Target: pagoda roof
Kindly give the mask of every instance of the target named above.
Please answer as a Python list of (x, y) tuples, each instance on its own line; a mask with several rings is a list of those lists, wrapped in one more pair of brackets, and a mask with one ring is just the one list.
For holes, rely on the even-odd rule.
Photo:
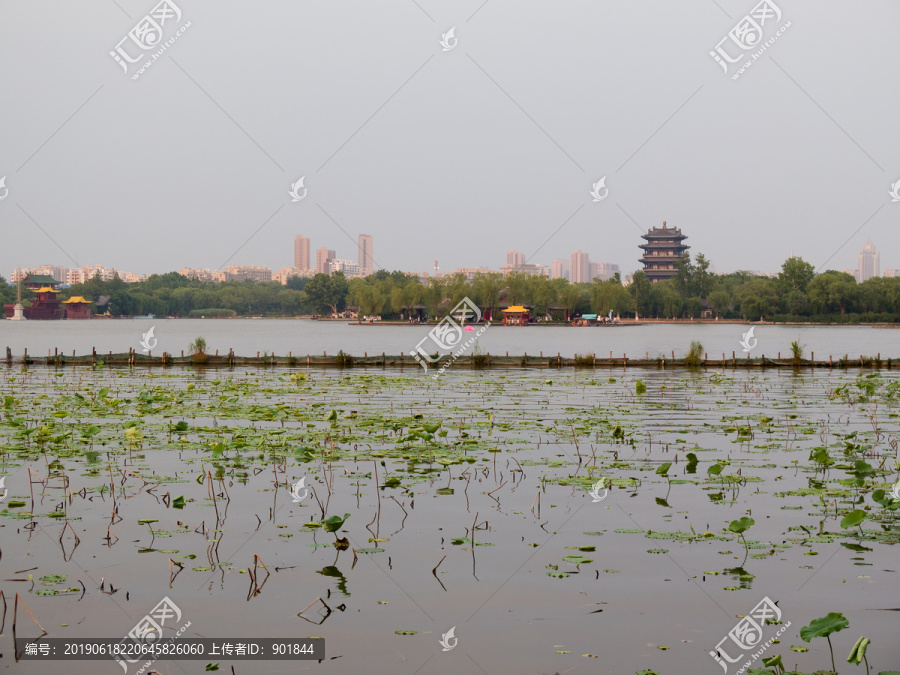
[(514, 306), (510, 306), (509, 308), (502, 310), (502, 312), (512, 312), (519, 313), (528, 312), (529, 310), (523, 306), (518, 305)]
[(79, 303), (90, 304), (91, 301), (87, 300), (81, 296), (75, 296), (62, 302), (62, 304), (74, 304)]
[(653, 228), (652, 230), (648, 230), (646, 234), (642, 235), (642, 238), (649, 239), (660, 239), (664, 238), (675, 239), (686, 239), (688, 235), (684, 235), (680, 230), (670, 229)]
[(649, 239), (653, 239), (666, 237), (671, 238), (688, 238), (682, 232), (680, 228), (667, 228), (664, 220), (663, 227), (655, 227), (651, 229), (648, 229), (647, 234), (641, 236), (642, 238)]
[(23, 279), (23, 283), (30, 284), (53, 285), (57, 285), (61, 283), (49, 275), (26, 275)]
[[(638, 248), (662, 249), (673, 248), (691, 248), (687, 244), (683, 244), (680, 242), (668, 244), (661, 241), (650, 241), (645, 244), (638, 244)], [(683, 238), (687, 240), (687, 237)]]
[(34, 292), (37, 293), (58, 293), (62, 292), (58, 290), (48, 286), (44, 286), (39, 289), (35, 289)]

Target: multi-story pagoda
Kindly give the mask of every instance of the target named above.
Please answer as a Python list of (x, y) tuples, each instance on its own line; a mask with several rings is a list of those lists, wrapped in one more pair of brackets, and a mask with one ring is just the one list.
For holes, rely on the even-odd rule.
[[(24, 318), (30, 320), (60, 320), (65, 318), (65, 308), (60, 306), (60, 301), (57, 296), (60, 291), (56, 288), (60, 283), (48, 275), (28, 275), (21, 281), (24, 285), (35, 293), (36, 297), (32, 302), (31, 306), (24, 308)], [(17, 315), (14, 305), (4, 305), (6, 318), (13, 318)]]
[(644, 271), (651, 282), (663, 281), (674, 277), (677, 273), (677, 264), (683, 258), (690, 247), (683, 243), (687, 238), (679, 228), (667, 228), (665, 220), (661, 229), (657, 227), (649, 230), (643, 237), (647, 243), (640, 245), (644, 252), (640, 261), (644, 266)]

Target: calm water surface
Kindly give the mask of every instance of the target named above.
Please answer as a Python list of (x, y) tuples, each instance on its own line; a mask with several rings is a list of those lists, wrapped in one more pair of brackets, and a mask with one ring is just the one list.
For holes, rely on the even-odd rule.
[[(15, 400), (0, 426), (8, 500), (23, 500), (34, 518), (14, 519), (15, 509), (0, 511), (0, 584), (9, 603), (17, 591), (53, 637), (121, 637), (165, 595), (177, 602), (196, 637), (324, 636), (328, 658), (325, 662), (222, 662), (220, 672), (253, 673), (398, 673), (412, 675), (598, 673), (621, 675), (651, 668), (663, 675), (721, 672), (708, 653), (765, 595), (777, 601), (791, 627), (772, 651), (807, 673), (829, 665), (826, 641), (801, 642), (798, 629), (815, 618), (837, 610), (849, 617), (852, 628), (832, 638), (841, 673), (857, 672), (843, 661), (859, 634), (872, 638), (868, 658), (877, 671), (900, 667), (897, 611), (898, 571), (896, 537), (874, 521), (863, 524), (864, 540), (842, 531), (835, 513), (873, 502), (846, 485), (844, 438), (871, 445), (869, 462), (889, 468), (875, 483), (888, 487), (896, 478), (897, 400), (879, 397), (879, 407), (857, 399), (856, 373), (735, 373), (727, 376), (680, 371), (450, 371), (437, 381), (392, 369), (377, 373), (312, 370), (292, 381), (292, 370), (173, 371), (138, 376), (104, 368), (6, 370), (0, 393)], [(259, 322), (202, 323), (207, 338), (234, 325), (249, 342), (262, 327), (398, 340), (417, 331)], [(75, 440), (39, 441), (21, 437), (17, 416), (72, 429)], [(340, 532), (358, 552), (334, 550), (334, 535), (308, 526), (327, 515), (350, 515)], [(0, 668), (17, 673), (51, 673), (44, 665), (14, 663), (7, 612)], [(574, 338), (588, 331), (489, 330), (494, 339), (540, 340), (551, 333)], [(447, 433), (431, 445), (404, 438), (415, 425), (439, 422)], [(744, 516), (754, 518), (749, 559), (727, 523)], [(64, 673), (121, 673), (113, 662), (65, 662)], [(813, 471), (808, 453), (819, 445), (831, 447), (836, 464), (828, 473)], [(36, 594), (50, 574), (65, 574), (75, 592), (54, 596)], [(205, 672), (205, 661), (155, 662), (162, 674)], [(251, 594), (254, 553), (272, 571), (259, 594)], [(294, 504), (287, 486), (304, 476), (316, 497)], [(614, 482), (606, 498), (595, 503), (587, 489), (601, 475)], [(652, 328), (612, 332), (664, 340), (678, 331)], [(706, 471), (720, 460), (742, 482), (730, 485)], [(331, 615), (297, 613), (320, 596), (333, 610)], [(145, 437), (129, 444), (123, 434), (129, 421), (137, 421)], [(453, 626), (459, 643), (444, 653), (438, 639)], [(81, 541), (77, 547), (63, 520), (48, 515), (62, 508)], [(51, 481), (35, 484), (31, 503), (27, 467)], [(39, 632), (19, 611), (20, 637)], [(884, 372), (877, 395), (884, 396), (897, 374)], [(690, 473), (684, 459), (689, 450), (699, 455), (699, 468)], [(217, 474), (215, 503), (201, 476)], [(162, 336), (187, 322), (157, 322)], [(181, 419), (190, 426), (183, 435), (168, 427)], [(655, 471), (669, 461), (671, 484)], [(82, 436), (90, 423), (102, 428), (98, 436)], [(185, 496), (185, 508), (172, 509), (171, 498)], [(637, 376), (648, 386), (646, 394), (635, 394)], [(78, 390), (90, 404), (64, 399)], [(832, 393), (847, 382), (850, 400)], [(806, 655), (788, 650), (791, 644), (811, 647)], [(173, 578), (169, 559), (185, 565)], [(747, 424), (753, 434), (743, 438), (735, 428)], [(724, 341), (733, 329), (709, 331)], [(812, 330), (807, 338), (841, 333)], [(111, 334), (124, 322), (107, 322)]]
[[(356, 325), (344, 322), (323, 322), (304, 320), (191, 320), (120, 320), (0, 322), (0, 350), (8, 346), (19, 356), (27, 348), (31, 355), (46, 355), (48, 349), (87, 354), (95, 347), (99, 353), (141, 350), (141, 336), (152, 327), (158, 343), (152, 354), (181, 353), (197, 335), (205, 338), (210, 348), (225, 353), (232, 347), (237, 355), (254, 355), (257, 351), (285, 355), (290, 352), (295, 355), (344, 352), (352, 355), (409, 353), (430, 330), (427, 326)], [(489, 353), (574, 355), (592, 353), (602, 356), (627, 354), (631, 358), (685, 353), (693, 339), (701, 341), (710, 358), (721, 358), (721, 353), (743, 355), (740, 339), (748, 327), (740, 324), (706, 325), (650, 325), (609, 327), (505, 327), (495, 323), (479, 339), (480, 348)], [(790, 353), (790, 343), (797, 339), (820, 359), (832, 355), (900, 357), (900, 330), (864, 327), (764, 326), (754, 329), (758, 344), (751, 354), (772, 356)]]

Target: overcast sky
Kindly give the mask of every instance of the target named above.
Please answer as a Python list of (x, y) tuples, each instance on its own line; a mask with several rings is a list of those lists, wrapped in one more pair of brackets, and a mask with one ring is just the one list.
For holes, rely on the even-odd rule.
[[(8, 277), (15, 266), (101, 264), (139, 273), (239, 264), (292, 266), (292, 239), (299, 233), (347, 258), (355, 258), (358, 233), (373, 234), (376, 266), (414, 271), (474, 266), (500, 268), (510, 247), (545, 265), (578, 249), (630, 272), (638, 267), (640, 233), (665, 221), (684, 230), (693, 253), (704, 252), (719, 273), (740, 269), (776, 271), (791, 251), (824, 269), (856, 268), (856, 253), (869, 238), (880, 250), (882, 268), (900, 268), (900, 206), (888, 193), (900, 176), (899, 2), (887, 0), (775, 0), (782, 14), (763, 23), (764, 40), (783, 34), (736, 80), (708, 54), (757, 4), (752, 0), (566, 0), (455, 0), (451, 3), (434, 0), (258, 0), (175, 0), (182, 14), (163, 23), (163, 40), (184, 32), (136, 81), (109, 54), (158, 0), (0, 0), (0, 171), (10, 192), (0, 204), (0, 274)], [(594, 203), (589, 190), (604, 175), (609, 195)], [(305, 199), (293, 203), (288, 190), (304, 175)], [(455, 26), (455, 47), (443, 52), (441, 36)], [(130, 38), (120, 46), (134, 58), (140, 50)], [(729, 38), (721, 47), (732, 57), (742, 52)]]

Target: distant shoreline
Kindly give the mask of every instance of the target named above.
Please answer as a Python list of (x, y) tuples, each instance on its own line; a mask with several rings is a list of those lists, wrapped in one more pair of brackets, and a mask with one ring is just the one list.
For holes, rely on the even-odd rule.
[[(753, 321), (738, 319), (668, 319), (642, 318), (637, 321), (630, 319), (621, 320), (616, 324), (599, 324), (580, 328), (606, 328), (647, 325), (723, 325), (794, 326), (841, 327), (865, 327), (895, 329), (900, 329), (900, 323), (896, 322), (873, 323), (869, 322), (850, 323), (838, 322), (787, 322)], [(343, 323), (360, 326), (403, 326), (416, 327), (437, 325), (439, 321), (432, 320), (423, 322), (391, 321), (361, 322), (355, 319), (333, 318), (325, 318), (311, 319), (307, 316), (287, 317), (283, 316), (185, 317), (165, 317), (124, 316), (96, 318), (91, 320), (117, 320), (121, 321), (132, 320), (150, 321), (193, 320), (215, 321), (252, 320), (316, 321), (331, 323)], [(530, 322), (527, 327), (576, 327), (567, 322)], [(500, 321), (492, 323), (492, 328), (503, 327)], [(508, 326), (512, 328), (522, 328), (526, 326)]]

